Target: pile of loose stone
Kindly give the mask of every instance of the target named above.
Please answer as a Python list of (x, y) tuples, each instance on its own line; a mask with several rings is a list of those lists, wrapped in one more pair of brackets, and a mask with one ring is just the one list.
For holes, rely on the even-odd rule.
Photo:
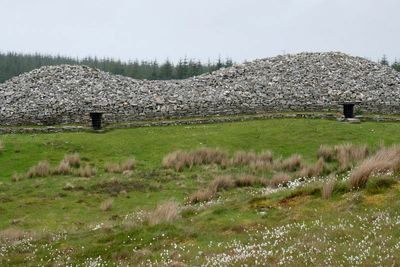
[(342, 53), (330, 52), (328, 53), (303, 53), (292, 55), (286, 55), (253, 61), (184, 80), (160, 81), (137, 80), (126, 77), (110, 74), (90, 67), (64, 65), (43, 67), (13, 78), (0, 85), (0, 123), (4, 125), (35, 124), (50, 124), (84, 122), (89, 120), (89, 113), (96, 111), (104, 112), (106, 121), (113, 122), (143, 119), (255, 113), (274, 111), (316, 111), (339, 110), (338, 102), (357, 101), (362, 103), (358, 106), (365, 111), (391, 114), (400, 112), (400, 74), (390, 68), (362, 58), (349, 56)]

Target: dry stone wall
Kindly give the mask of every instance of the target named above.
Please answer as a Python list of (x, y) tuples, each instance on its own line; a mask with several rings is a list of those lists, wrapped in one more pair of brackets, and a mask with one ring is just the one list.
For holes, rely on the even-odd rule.
[(349, 56), (343, 53), (331, 52), (329, 53), (302, 53), (257, 60), (184, 80), (160, 81), (137, 80), (108, 73), (84, 66), (76, 66), (64, 65), (43, 67), (13, 78), (0, 85), (0, 124), (4, 125), (77, 123), (88, 122), (90, 112), (97, 111), (104, 112), (104, 121), (111, 122), (160, 118), (172, 118), (202, 116), (258, 113), (276, 111), (317, 111), (340, 110), (339, 101), (357, 101), (361, 102), (358, 108), (363, 111), (390, 114), (400, 114), (400, 74), (392, 69), (362, 58)]

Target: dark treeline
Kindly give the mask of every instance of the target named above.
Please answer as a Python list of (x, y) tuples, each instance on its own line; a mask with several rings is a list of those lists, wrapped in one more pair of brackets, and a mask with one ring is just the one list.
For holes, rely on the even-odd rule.
[(157, 62), (157, 60), (149, 61), (140, 61), (136, 60), (128, 62), (123, 62), (119, 60), (91, 58), (77, 59), (61, 56), (55, 56), (36, 54), (0, 53), (0, 83), (10, 78), (43, 66), (49, 65), (72, 64), (85, 65), (103, 70), (115, 74), (123, 75), (137, 79), (159, 80), (182, 79), (213, 71), (225, 67), (232, 66), (233, 63), (231, 59), (223, 60), (219, 59), (215, 62), (209, 62), (205, 64), (197, 60), (184, 58), (175, 64), (171, 61), (167, 60), (162, 63)]

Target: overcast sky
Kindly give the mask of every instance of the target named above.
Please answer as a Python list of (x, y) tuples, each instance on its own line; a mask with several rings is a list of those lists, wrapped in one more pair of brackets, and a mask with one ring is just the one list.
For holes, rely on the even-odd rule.
[(92, 56), (117, 58), (122, 60), (137, 59), (150, 60), (156, 58), (162, 61), (168, 58), (174, 61), (184, 56), (203, 60), (229, 57), (238, 62), (273, 56), (284, 53), (293, 53), (305, 51), (340, 51), (377, 60), (385, 53), (392, 62), (396, 57), (400, 60), (400, 0), (159, 0), (0, 0), (0, 52), (12, 51), (30, 53), (37, 52), (49, 54), (58, 54), (76, 57)]

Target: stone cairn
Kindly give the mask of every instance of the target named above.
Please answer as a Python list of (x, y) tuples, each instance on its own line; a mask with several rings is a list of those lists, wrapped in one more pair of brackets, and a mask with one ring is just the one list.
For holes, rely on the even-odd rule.
[(57, 66), (46, 66), (15, 77), (0, 85), (0, 125), (50, 125), (64, 123), (87, 123), (90, 119), (89, 114), (95, 112), (103, 113), (104, 122), (118, 122), (138, 120), (218, 115), (249, 114), (272, 112), (299, 111), (341, 111), (340, 102), (354, 102), (361, 103), (357, 106), (361, 111), (389, 114), (400, 114), (400, 74), (389, 67), (358, 57), (354, 57), (338, 52), (327, 53), (303, 53), (256, 60), (183, 80), (157, 81), (138, 80), (108, 73), (84, 66), (61, 65)]

